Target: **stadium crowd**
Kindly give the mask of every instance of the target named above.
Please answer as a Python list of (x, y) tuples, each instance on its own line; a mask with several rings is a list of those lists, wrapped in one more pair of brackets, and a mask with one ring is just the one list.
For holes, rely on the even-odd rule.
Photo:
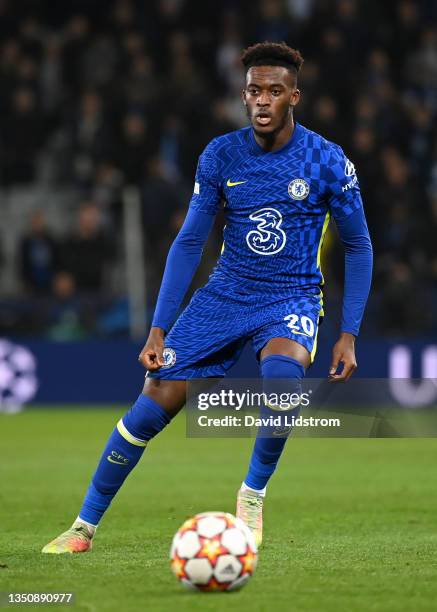
[[(54, 189), (73, 189), (76, 203), (77, 227), (58, 235), (43, 208), (32, 213), (25, 233), (16, 244), (15, 266), (21, 282), (17, 294), (0, 299), (0, 334), (35, 333), (57, 338), (79, 338), (98, 333), (126, 333), (127, 326), (110, 327), (108, 313), (125, 298), (123, 284), (116, 288), (109, 281), (108, 269), (121, 258), (122, 189), (125, 184), (136, 184), (141, 191), (150, 305), (152, 309), (168, 247), (182, 222), (190, 195), (198, 155), (211, 138), (247, 124), (239, 98), (244, 75), (238, 58), (243, 47), (258, 41), (283, 41), (300, 49), (306, 60), (299, 80), (303, 96), (295, 114), (298, 121), (340, 144), (357, 167), (375, 252), (375, 282), (366, 325), (371, 332), (394, 336), (436, 332), (437, 280), (437, 4), (431, 0), (387, 2), (348, 0), (228, 0), (220, 3), (195, 0), (77, 0), (73, 3), (54, 3), (47, 0), (0, 0), (0, 190), (4, 194), (18, 185), (32, 187), (43, 181)], [(324, 268), (327, 279), (327, 297), (334, 306), (340, 302), (342, 287), (342, 251), (332, 233), (326, 245)], [(208, 268), (217, 253), (220, 223), (204, 266)], [(0, 271), (7, 264), (0, 254)]]

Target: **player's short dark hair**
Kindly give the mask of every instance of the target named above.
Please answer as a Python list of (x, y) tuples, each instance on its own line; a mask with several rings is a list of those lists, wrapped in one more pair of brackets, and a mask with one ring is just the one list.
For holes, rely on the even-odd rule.
[(289, 69), (296, 77), (304, 61), (300, 52), (296, 49), (291, 48), (284, 42), (280, 43), (265, 42), (258, 43), (247, 48), (241, 53), (241, 60), (246, 70), (254, 66), (282, 66)]

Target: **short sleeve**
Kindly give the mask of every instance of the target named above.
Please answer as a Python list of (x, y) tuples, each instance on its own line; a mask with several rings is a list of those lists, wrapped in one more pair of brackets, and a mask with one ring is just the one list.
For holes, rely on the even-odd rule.
[(363, 207), (359, 184), (354, 164), (346, 157), (341, 147), (334, 145), (331, 150), (327, 165), (325, 169), (325, 176), (328, 204), (334, 219), (342, 219), (347, 217), (357, 210)]
[(197, 167), (193, 194), (190, 203), (190, 208), (200, 212), (215, 215), (218, 211), (222, 197), (220, 183), (218, 173), (218, 161), (213, 140), (205, 149), (199, 158)]

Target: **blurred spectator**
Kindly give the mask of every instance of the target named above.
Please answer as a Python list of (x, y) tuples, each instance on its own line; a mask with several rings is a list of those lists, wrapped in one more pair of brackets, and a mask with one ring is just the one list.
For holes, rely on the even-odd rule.
[(65, 76), (62, 71), (61, 52), (61, 46), (55, 37), (50, 37), (47, 42), (41, 65), (39, 77), (39, 83), (41, 98), (41, 104), (43, 111), (47, 113), (48, 118), (53, 118), (59, 114), (59, 109), (63, 99), (63, 83)]
[(168, 179), (183, 185), (187, 179), (192, 182), (196, 166), (199, 149), (203, 148), (208, 128), (207, 119), (211, 119), (210, 115), (206, 116), (204, 107), (196, 115), (197, 125), (183, 118), (182, 114), (170, 112), (163, 117), (159, 132), (156, 136), (151, 138), (151, 142), (155, 143), (150, 152), (160, 158), (164, 171)]
[(112, 37), (102, 33), (100, 36), (94, 37), (92, 41), (88, 46), (84, 54), (84, 62), (82, 80), (82, 84), (87, 88), (101, 90), (109, 85), (116, 75), (119, 58), (116, 42)]
[(135, 12), (133, 3), (129, 0), (117, 0), (113, 3), (112, 14), (112, 24), (117, 35), (119, 36), (133, 28), (135, 24)]
[(355, 75), (353, 73), (353, 65), (350, 61), (343, 33), (338, 29), (328, 26), (321, 31), (321, 52), (318, 61), (321, 75), (323, 75), (323, 83), (321, 90), (324, 95), (331, 95), (341, 105), (341, 109), (347, 115), (349, 111), (348, 101), (350, 96), (351, 89), (356, 83)]
[(216, 57), (218, 74), (226, 90), (232, 95), (237, 95), (240, 91), (244, 82), (244, 71), (240, 59), (241, 51), (244, 46), (241, 37), (241, 27), (238, 19), (238, 15), (234, 12), (226, 12), (223, 17), (223, 22), (221, 38), (217, 47), (217, 55)]
[(21, 54), (21, 50), (17, 40), (11, 39), (5, 42), (1, 50), (0, 61), (0, 79), (1, 91), (4, 93), (0, 97), (0, 103), (1, 117), (3, 117), (10, 112), (10, 102), (13, 91), (16, 85), (16, 80), (17, 68)]
[(31, 218), (29, 231), (23, 236), (20, 247), (21, 276), (23, 283), (28, 290), (33, 293), (42, 295), (50, 293), (52, 281), (58, 262), (58, 248), (55, 240), (50, 231), (48, 230), (44, 213), (41, 209), (32, 214)]
[(324, 135), (327, 139), (334, 140), (338, 138), (340, 142), (344, 142), (345, 133), (341, 127), (341, 123), (339, 117), (337, 105), (334, 98), (328, 95), (322, 95), (313, 102), (312, 114), (310, 123), (311, 129)]
[(317, 0), (286, 0), (287, 9), (289, 13), (292, 18), (301, 22), (306, 21), (311, 18), (312, 12), (313, 14), (315, 4)]
[[(379, 216), (379, 222), (375, 228), (374, 237), (379, 255), (391, 253), (394, 257), (398, 256), (407, 257), (413, 253), (413, 245), (420, 247), (420, 229), (423, 224), (423, 220), (426, 214), (426, 195), (420, 182), (415, 180), (404, 158), (393, 147), (387, 147), (382, 150), (381, 157), (384, 173), (381, 181), (378, 181), (378, 188), (373, 192)], [(381, 223), (381, 218), (386, 219), (386, 223)]]
[(104, 216), (104, 225), (110, 227), (114, 224), (112, 223), (118, 216), (120, 211), (122, 194), (123, 178), (122, 173), (113, 163), (105, 162), (97, 167), (94, 180), (94, 185), (91, 193), (92, 199), (98, 205)]
[(51, 340), (63, 342), (66, 341), (75, 341), (84, 339), (86, 335), (86, 331), (81, 321), (81, 304), (76, 292), (75, 282), (73, 276), (67, 272), (58, 272), (54, 278), (53, 285), (53, 291), (54, 299), (51, 310), (49, 314), (47, 337)]
[[(410, 267), (405, 262), (397, 261), (390, 266), (382, 299), (380, 318), (380, 330), (387, 336), (410, 336), (414, 334), (430, 332), (430, 304), (423, 290), (423, 286), (418, 281)], [(414, 296), (414, 299), (409, 299), (408, 296)]]
[(87, 17), (83, 15), (72, 15), (66, 27), (64, 37), (64, 41), (62, 57), (64, 70), (63, 74), (66, 84), (70, 91), (70, 95), (75, 96), (80, 92), (81, 87), (83, 63), (84, 63), (84, 56), (88, 43), (90, 35), (90, 26)]
[(88, 91), (81, 96), (79, 107), (70, 126), (70, 141), (72, 152), (74, 172), (79, 184), (86, 185), (91, 181), (96, 164), (110, 156), (113, 149), (113, 135), (112, 128), (105, 120), (101, 98), (95, 91)]
[(65, 240), (61, 250), (61, 269), (70, 274), (78, 291), (96, 293), (102, 290), (105, 270), (114, 255), (114, 248), (102, 228), (102, 222), (100, 213), (96, 204), (92, 202), (85, 202), (79, 210), (77, 230)]
[(290, 38), (290, 25), (287, 13), (286, 14), (284, 3), (280, 0), (259, 0), (259, 14), (258, 21), (255, 27), (255, 38), (260, 41), (268, 40), (274, 42), (280, 42)]
[(4, 167), (3, 182), (7, 185), (19, 183), (29, 183), (35, 179), (35, 168), (37, 152), (44, 140), (44, 124), (39, 112), (35, 96), (31, 89), (25, 88), (19, 88), (14, 91), (11, 101), (11, 110), (3, 128), (4, 146)]
[[(204, 135), (206, 140), (209, 141), (218, 136), (239, 128), (241, 123), (235, 119), (231, 114), (226, 100), (222, 98), (217, 98), (212, 104), (210, 121)], [(193, 162), (195, 158), (195, 154), (193, 154)]]
[(157, 76), (154, 71), (154, 65), (150, 56), (138, 52), (132, 59), (131, 65), (129, 66), (128, 75), (125, 81), (125, 92), (128, 110), (135, 112), (140, 112), (147, 108), (152, 108), (153, 104), (158, 102), (160, 91), (160, 87)]
[(43, 28), (37, 18), (33, 15), (29, 15), (20, 22), (19, 31), (22, 50), (23, 48), (24, 53), (37, 60), (40, 60), (42, 54), (44, 34)]
[(129, 113), (124, 116), (122, 124), (122, 129), (117, 147), (116, 158), (117, 164), (123, 173), (124, 180), (127, 184), (138, 183), (144, 178), (145, 174), (146, 160), (151, 153), (153, 144), (143, 117), (136, 113)]
[(390, 47), (392, 54), (401, 54), (402, 61), (397, 63), (395, 76), (398, 82), (402, 80), (401, 70), (404, 65), (405, 60), (417, 45), (419, 40), (421, 28), (420, 17), (420, 10), (418, 4), (411, 0), (402, 0), (396, 3), (397, 19), (396, 32), (392, 31), (392, 41)]
[(161, 158), (155, 157), (150, 160), (147, 169), (147, 177), (144, 183), (142, 192), (143, 198), (143, 220), (146, 239), (151, 248), (151, 252), (156, 252), (156, 250), (162, 242), (162, 230), (169, 227), (171, 217), (175, 211), (186, 207), (190, 193), (185, 190), (181, 190), (179, 185), (169, 178)]
[(409, 58), (407, 62), (407, 69), (412, 83), (420, 88), (425, 92), (432, 90), (434, 94), (437, 88), (437, 26), (425, 28), (421, 34), (419, 47)]
[(336, 27), (341, 34), (346, 46), (351, 63), (355, 63), (360, 62), (365, 55), (368, 47), (369, 30), (364, 26), (363, 21), (360, 17), (358, 10), (358, 0), (337, 0), (336, 5), (337, 13), (335, 23)]

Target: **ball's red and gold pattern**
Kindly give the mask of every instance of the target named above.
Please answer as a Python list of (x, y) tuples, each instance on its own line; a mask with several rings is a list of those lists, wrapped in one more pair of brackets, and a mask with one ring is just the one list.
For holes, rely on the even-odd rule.
[(257, 549), (252, 533), (245, 523), (231, 514), (222, 512), (206, 512), (197, 515), (185, 521), (174, 537), (171, 548), (170, 555), (172, 569), (177, 578), (187, 587), (201, 591), (228, 591), (240, 588), (246, 583), (253, 574), (257, 563)]

